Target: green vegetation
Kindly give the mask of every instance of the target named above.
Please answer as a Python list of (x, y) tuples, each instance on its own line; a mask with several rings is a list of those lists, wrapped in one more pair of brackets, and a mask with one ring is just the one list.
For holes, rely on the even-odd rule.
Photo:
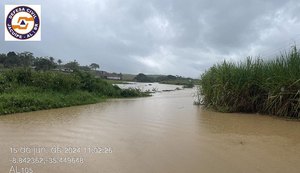
[(18, 88), (11, 92), (4, 93), (0, 95), (0, 114), (8, 114), (20, 112), (24, 112), (55, 108), (66, 107), (76, 105), (90, 104), (99, 102), (105, 99), (101, 97), (86, 91), (81, 91), (79, 90), (66, 93), (58, 92), (49, 90), (43, 91), (36, 88), (29, 87), (27, 88)]
[(149, 77), (146, 75), (142, 73), (139, 73), (134, 79), (135, 81), (140, 82), (154, 82), (155, 81), (154, 78)]
[[(62, 61), (58, 60), (56, 64), (53, 58), (35, 58), (30, 52), (18, 54), (11, 52), (6, 55), (4, 54), (0, 54), (0, 62), (1, 66), (0, 70), (0, 115), (20, 112), (33, 111), (37, 110), (55, 108), (94, 103), (101, 101), (107, 98), (135, 97), (148, 96), (149, 94), (136, 89), (122, 89), (103, 80), (95, 77), (89, 70), (91, 68), (95, 70), (100, 67), (96, 63), (92, 64), (90, 68), (83, 68), (87, 66), (80, 66), (76, 61), (68, 63), (62, 66)], [(64, 71), (60, 67), (64, 67)]]
[(90, 73), (78, 71), (73, 73), (67, 73), (51, 71), (46, 71), (44, 72), (21, 68), (22, 69), (11, 69), (0, 73), (0, 114), (5, 114), (46, 109), (93, 103), (99, 102), (107, 98), (134, 97), (148, 96), (148, 94), (136, 89), (126, 89), (122, 90), (118, 86), (114, 86), (100, 79), (93, 77)]
[(263, 114), (267, 114), (285, 117), (300, 118), (300, 52), (295, 48), (288, 53), (282, 55), (271, 61), (264, 61), (260, 59), (253, 60), (249, 57), (246, 62), (237, 64), (226, 62), (215, 65), (203, 74), (202, 75), (200, 81), (199, 94), (203, 95), (201, 102), (203, 104), (207, 107), (223, 112), (258, 112)]
[(65, 71), (70, 72), (78, 70), (85, 71), (89, 71), (97, 69), (101, 67), (99, 65), (95, 63), (91, 63), (91, 65), (89, 66), (80, 66), (80, 65), (76, 60), (63, 64), (62, 60), (58, 59), (56, 63), (54, 57), (35, 57), (34, 58), (33, 53), (29, 52), (18, 53), (12, 52), (10, 52), (6, 54), (0, 54), (0, 67), (5, 68), (10, 68), (23, 67), (30, 68), (34, 69), (38, 71), (45, 71), (54, 70)]
[(141, 82), (158, 82), (164, 84), (180, 85), (184, 85), (184, 88), (193, 88), (195, 84), (198, 80), (193, 79), (189, 78), (185, 78), (180, 76), (166, 75), (146, 75), (142, 73), (139, 73), (138, 75), (134, 77), (134, 81)]

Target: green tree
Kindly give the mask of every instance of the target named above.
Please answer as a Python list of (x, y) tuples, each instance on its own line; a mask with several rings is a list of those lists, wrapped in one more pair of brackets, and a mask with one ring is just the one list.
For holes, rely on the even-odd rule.
[(24, 52), (19, 54), (18, 54), (20, 62), (20, 65), (24, 67), (30, 67), (32, 65), (35, 58), (34, 59), (33, 53), (29, 52)]
[(50, 59), (41, 57), (42, 58), (36, 58), (34, 64), (36, 70), (42, 70), (44, 71), (54, 69), (56, 67), (55, 63), (53, 63)]
[(79, 66), (79, 69), (83, 71), (90, 71), (91, 70), (89, 66)]
[(11, 57), (16, 56), (18, 55), (14, 52), (8, 52), (7, 55), (7, 57)]
[(53, 57), (49, 57), (49, 59), (52, 63), (56, 63), (54, 61), (55, 59)]
[(153, 82), (153, 79), (142, 73), (139, 73), (134, 79), (138, 82)]
[(99, 64), (94, 63), (93, 62), (90, 66), (91, 69), (95, 70), (99, 68), (100, 68)]
[(63, 60), (59, 59), (57, 60), (58, 68), (60, 71), (62, 67), (62, 65), (61, 67), (62, 61)]
[(3, 64), (4, 66), (4, 67), (8, 68), (20, 66), (20, 60), (18, 55), (14, 52), (8, 52), (6, 59), (5, 59)]
[(64, 67), (74, 71), (74, 70), (78, 70), (79, 68), (79, 66), (78, 61), (77, 63), (75, 59), (73, 62), (70, 62), (64, 65)]
[(5, 60), (6, 60), (7, 56), (6, 54), (0, 54), (0, 64), (4, 64)]

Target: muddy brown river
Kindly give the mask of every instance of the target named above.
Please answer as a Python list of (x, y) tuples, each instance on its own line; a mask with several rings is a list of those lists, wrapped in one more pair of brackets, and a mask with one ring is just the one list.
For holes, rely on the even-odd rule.
[(10, 115), (0, 117), (0, 173), (7, 173), (18, 172), (25, 173), (29, 172), (40, 173), (133, 173), (220, 173), (224, 172), (233, 173), (300, 173), (300, 122), (281, 119), (273, 117), (254, 114), (231, 114), (211, 112), (193, 105), (193, 99), (194, 90), (190, 89), (157, 93), (153, 97), (128, 99), (115, 99), (96, 104)]

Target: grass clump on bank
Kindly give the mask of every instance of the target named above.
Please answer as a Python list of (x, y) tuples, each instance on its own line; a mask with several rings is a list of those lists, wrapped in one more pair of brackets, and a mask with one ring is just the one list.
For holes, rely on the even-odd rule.
[(91, 75), (90, 73), (86, 72), (77, 71), (73, 73), (69, 73), (50, 71), (36, 71), (26, 68), (16, 68), (12, 69), (8, 69), (0, 73), (0, 115), (21, 112), (25, 112), (46, 109), (88, 104), (99, 102), (107, 98), (134, 97), (146, 96), (149, 94), (136, 90), (123, 90), (118, 87), (106, 82)]
[(237, 64), (224, 61), (222, 64), (215, 65), (203, 74), (201, 75), (199, 93), (203, 96), (201, 102), (207, 107), (223, 112), (243, 112), (269, 114), (283, 117), (300, 118), (300, 52), (294, 47), (289, 53), (283, 54), (275, 59), (270, 61), (264, 61), (261, 59), (254, 60), (249, 57), (246, 62)]

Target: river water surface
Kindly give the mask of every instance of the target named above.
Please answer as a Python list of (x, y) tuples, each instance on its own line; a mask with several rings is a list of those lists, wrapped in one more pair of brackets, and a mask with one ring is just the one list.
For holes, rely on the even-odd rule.
[[(37, 173), (50, 173), (54, 172), (71, 173), (100, 173), (104, 172), (115, 173), (215, 173), (225, 172), (236, 173), (300, 173), (300, 122), (294, 121), (289, 121), (272, 117), (253, 114), (229, 114), (212, 112), (193, 105), (195, 89), (185, 89), (176, 91), (155, 93), (153, 97), (126, 99), (114, 99), (101, 103), (96, 104), (10, 115), (0, 117), (0, 173), (7, 173), (13, 167), (19, 169), (28, 168)], [(84, 163), (50, 163), (49, 158), (66, 158), (84, 158)], [(38, 158), (45, 158), (44, 163), (13, 163), (12, 159), (29, 158)], [(69, 146), (82, 149), (74, 153), (55, 153), (55, 147), (64, 149)], [(22, 152), (22, 147), (34, 148), (43, 147), (47, 149), (42, 153)], [(88, 147), (100, 149), (108, 146), (112, 151), (107, 153), (95, 152), (84, 152)], [(17, 153), (12, 153), (11, 148), (19, 149)], [(172, 90), (175, 86), (170, 86)]]

